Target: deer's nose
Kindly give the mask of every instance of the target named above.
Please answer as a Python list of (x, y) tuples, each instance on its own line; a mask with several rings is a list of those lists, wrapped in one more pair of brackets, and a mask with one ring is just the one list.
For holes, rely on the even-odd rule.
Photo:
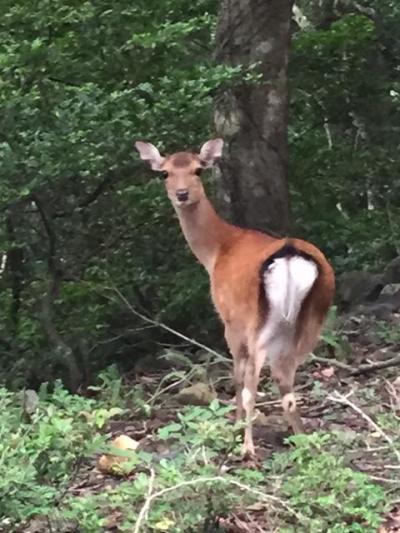
[(176, 196), (179, 201), (183, 202), (188, 200), (189, 195), (189, 191), (186, 189), (178, 189), (176, 192)]

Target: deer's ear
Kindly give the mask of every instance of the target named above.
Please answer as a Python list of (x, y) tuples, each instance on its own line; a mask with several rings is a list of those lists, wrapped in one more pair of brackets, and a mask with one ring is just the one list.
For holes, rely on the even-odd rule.
[(141, 160), (148, 161), (152, 169), (153, 170), (158, 171), (162, 170), (162, 166), (165, 161), (165, 158), (161, 156), (158, 150), (153, 144), (140, 141), (135, 142), (135, 146), (139, 153)]
[(206, 168), (213, 166), (218, 159), (222, 157), (223, 140), (219, 138), (215, 139), (212, 139), (206, 142), (202, 147), (199, 156), (203, 166)]

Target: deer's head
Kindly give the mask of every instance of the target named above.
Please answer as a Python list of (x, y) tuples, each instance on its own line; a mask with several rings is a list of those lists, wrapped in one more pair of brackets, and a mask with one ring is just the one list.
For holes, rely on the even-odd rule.
[(178, 152), (174, 154), (166, 156), (162, 156), (158, 150), (153, 144), (140, 141), (135, 142), (135, 146), (139, 152), (141, 159), (147, 161), (153, 170), (161, 172), (165, 180), (166, 190), (171, 201), (176, 208), (184, 208), (198, 203), (204, 195), (204, 192), (200, 177), (201, 171), (205, 168), (211, 167), (222, 155), (223, 139), (213, 139), (206, 142), (202, 147), (199, 154), (187, 152)]

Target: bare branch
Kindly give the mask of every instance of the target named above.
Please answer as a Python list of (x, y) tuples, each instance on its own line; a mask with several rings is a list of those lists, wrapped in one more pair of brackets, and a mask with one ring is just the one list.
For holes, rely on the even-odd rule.
[(385, 360), (366, 364), (363, 364), (356, 367), (353, 367), (345, 363), (333, 359), (317, 356), (311, 353), (311, 360), (322, 363), (331, 365), (346, 371), (350, 376), (354, 376), (394, 366), (400, 365), (400, 354), (397, 355)]
[(337, 359), (331, 359), (314, 355), (315, 354), (311, 354), (311, 361), (313, 361), (334, 366), (341, 369), (346, 371), (351, 372), (355, 369), (349, 365), (346, 364), (336, 360)]
[(0, 266), (0, 275), (4, 273), (7, 263), (7, 253), (5, 252), (3, 252), (1, 257)]
[(352, 391), (347, 395), (345, 396), (336, 391), (335, 391), (330, 395), (328, 397), (331, 401), (349, 406), (352, 409), (368, 422), (370, 426), (384, 438), (389, 445), (394, 454), (399, 462), (400, 464), (400, 452), (395, 445), (392, 438), (387, 435), (362, 409), (355, 404), (349, 400), (349, 396), (354, 392)]
[(188, 337), (183, 334), (159, 321), (150, 318), (144, 315), (135, 309), (129, 302), (124, 295), (120, 292), (118, 288), (114, 287), (109, 287), (108, 289), (117, 294), (131, 312), (136, 316), (148, 323), (158, 327), (184, 340), (192, 345), (196, 346), (208, 352), (213, 355), (217, 358), (218, 362), (227, 363), (231, 364), (231, 360), (225, 357), (211, 348), (199, 342), (194, 339)]
[[(152, 494), (153, 490), (154, 483), (155, 477), (155, 473), (153, 469), (150, 469), (150, 473), (149, 484), (148, 488), (147, 497), (143, 506), (138, 516), (137, 521), (135, 525), (134, 533), (139, 533), (142, 522), (147, 519), (147, 517), (151, 504), (152, 500), (154, 499), (154, 495)], [(161, 493), (156, 493), (155, 497), (156, 496)]]
[(376, 370), (390, 367), (400, 365), (400, 354), (385, 360), (367, 364), (361, 365), (353, 369), (350, 375), (354, 376)]
[(67, 369), (69, 374), (69, 385), (72, 390), (76, 390), (80, 376), (80, 372), (76, 362), (72, 348), (67, 344), (57, 330), (54, 324), (53, 315), (54, 299), (58, 291), (61, 280), (61, 273), (58, 267), (56, 255), (56, 235), (49, 218), (42, 203), (37, 195), (33, 195), (32, 200), (36, 205), (48, 238), (48, 247), (47, 260), (49, 276), (47, 291), (43, 297), (41, 306), (42, 308), (41, 318), (43, 326), (50, 340), (54, 345), (56, 354)]
[(94, 189), (93, 191), (89, 193), (86, 197), (69, 210), (67, 211), (61, 211), (54, 214), (52, 218), (60, 218), (72, 215), (76, 210), (80, 209), (84, 209), (89, 206), (93, 203), (113, 184), (123, 179), (131, 176), (134, 174), (135, 166), (132, 165), (124, 169), (119, 171), (117, 175), (112, 172), (108, 173)]
[(154, 472), (151, 470), (150, 477), (148, 495), (137, 519), (133, 533), (139, 533), (141, 527), (148, 514), (153, 501), (170, 492), (172, 492), (180, 488), (198, 485), (208, 483), (219, 483), (236, 487), (258, 498), (258, 500), (267, 503), (273, 502), (279, 505), (295, 517), (302, 523), (308, 522), (305, 516), (299, 513), (289, 506), (285, 500), (273, 495), (267, 494), (235, 480), (220, 476), (208, 477), (202, 477), (192, 480), (184, 481), (177, 484), (154, 493), (152, 492), (154, 481)]

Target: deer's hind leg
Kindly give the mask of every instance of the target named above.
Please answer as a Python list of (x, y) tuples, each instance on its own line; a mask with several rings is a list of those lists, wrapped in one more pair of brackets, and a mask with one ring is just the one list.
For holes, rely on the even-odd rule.
[(295, 375), (297, 368), (297, 362), (294, 356), (289, 356), (275, 361), (271, 366), (271, 373), (272, 377), (276, 382), (280, 392), (284, 416), (290, 426), (295, 434), (300, 433), (304, 433), (304, 425), (297, 408), (296, 399), (294, 392), (294, 387)]
[(271, 365), (271, 374), (278, 386), (282, 400), (282, 405), (285, 417), (295, 433), (304, 433), (305, 428), (297, 408), (294, 387), (295, 377), (298, 366), (302, 364), (315, 347), (318, 341), (322, 323), (320, 317), (316, 317), (310, 312), (303, 316), (302, 328), (301, 332), (293, 346), (293, 350), (290, 350), (274, 360)]

